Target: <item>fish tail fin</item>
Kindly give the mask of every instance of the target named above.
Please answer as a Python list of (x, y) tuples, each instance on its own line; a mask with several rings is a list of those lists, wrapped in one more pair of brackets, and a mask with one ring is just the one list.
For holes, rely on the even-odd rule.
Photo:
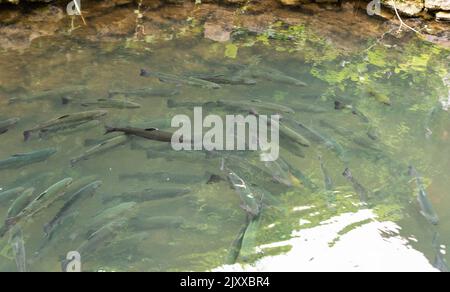
[(29, 140), (31, 137), (31, 132), (27, 130), (23, 132), (24, 140), (25, 142)]
[(0, 229), (0, 238), (3, 238), (4, 236), (9, 230), (10, 229), (8, 224), (6, 222)]
[(104, 133), (105, 135), (116, 131), (116, 128), (109, 126), (106, 125), (105, 128), (105, 133)]
[(334, 103), (335, 110), (340, 110), (345, 108), (345, 104), (340, 101), (336, 100)]
[(50, 223), (48, 223), (44, 225), (43, 228), (45, 238), (49, 238), (50, 240), (51, 236), (51, 228), (52, 228)]
[(352, 177), (352, 174), (349, 168), (346, 168), (343, 173), (343, 176), (349, 179), (353, 178)]
[(72, 98), (67, 96), (65, 96), (61, 98), (61, 101), (63, 105), (65, 105), (69, 104), (72, 100)]
[(176, 103), (173, 99), (169, 99), (167, 102), (167, 106), (168, 108), (172, 108), (176, 107)]
[(71, 158), (70, 163), (71, 167), (74, 167), (79, 160), (76, 158), (72, 159)]
[(147, 77), (151, 74), (145, 69), (141, 68), (140, 71), (140, 76), (143, 77)]

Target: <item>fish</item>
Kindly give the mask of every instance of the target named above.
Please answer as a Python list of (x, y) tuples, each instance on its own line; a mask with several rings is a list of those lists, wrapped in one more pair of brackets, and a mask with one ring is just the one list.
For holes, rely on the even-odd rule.
[(356, 135), (353, 131), (348, 130), (335, 125), (324, 120), (320, 120), (320, 125), (321, 125), (328, 128), (332, 130), (338, 134), (349, 140), (355, 144), (361, 147), (369, 149), (375, 151), (380, 151), (382, 150), (375, 145), (374, 144), (374, 140), (370, 139), (368, 137)]
[[(121, 218), (114, 221), (107, 223), (96, 230), (90, 234), (88, 238), (76, 249), (79, 253), (85, 259), (87, 258), (100, 249), (105, 247), (112, 243), (112, 242), (120, 232), (123, 229), (127, 226), (127, 220)], [(67, 264), (66, 259), (62, 264), (64, 271), (65, 263)]]
[(436, 116), (440, 111), (442, 107), (441, 103), (437, 105), (432, 107), (432, 108), (428, 113), (426, 117), (424, 125), (425, 131), (425, 136), (426, 138), (430, 138), (432, 135), (433, 134), (432, 127), (431, 125)]
[(310, 127), (305, 125), (305, 124), (298, 121), (291, 121), (295, 123), (295, 124), (305, 131), (305, 135), (311, 140), (321, 144), (324, 144), (327, 148), (332, 150), (336, 153), (338, 157), (345, 161), (347, 160), (346, 156), (345, 151), (341, 145), (338, 142), (331, 138), (321, 133)]
[(250, 66), (250, 67), (243, 71), (243, 76), (250, 76), (257, 79), (263, 79), (274, 82), (277, 82), (303, 87), (309, 86), (306, 83), (295, 78), (287, 75), (280, 71), (272, 68), (259, 66), (258, 67), (254, 66)]
[(243, 260), (247, 260), (255, 253), (256, 241), (256, 237), (258, 233), (259, 228), (261, 219), (261, 216), (257, 216), (255, 217), (249, 218), (249, 223), (244, 234), (241, 247), (240, 256)]
[(147, 149), (146, 154), (148, 159), (154, 159), (163, 158), (168, 161), (179, 160), (185, 159), (186, 160), (193, 160), (200, 161), (205, 159), (208, 157), (208, 153), (204, 151), (190, 150), (180, 151), (176, 151), (172, 149), (168, 149), (164, 151), (155, 150), (151, 149)]
[(240, 74), (234, 74), (230, 75), (218, 73), (219, 74), (200, 74), (193, 76), (196, 78), (204, 80), (218, 84), (241, 85), (253, 85), (257, 84), (257, 81), (251, 78), (239, 75)]
[(124, 174), (119, 175), (119, 180), (136, 180), (148, 182), (148, 181), (164, 183), (164, 182), (171, 183), (176, 183), (189, 184), (207, 182), (211, 176), (211, 174), (200, 175), (192, 174), (175, 174), (167, 172), (136, 172), (138, 173)]
[(153, 217), (142, 218), (140, 217), (135, 217), (130, 219), (129, 224), (130, 227), (139, 230), (148, 230), (159, 229), (178, 228), (182, 226), (186, 221), (183, 217), (175, 216), (155, 216)]
[(79, 161), (87, 160), (93, 156), (98, 155), (116, 147), (122, 145), (128, 141), (128, 137), (126, 135), (122, 135), (120, 136), (114, 137), (94, 146), (87, 150), (79, 156), (71, 159), (70, 163), (72, 167), (76, 165)]
[(409, 166), (409, 174), (415, 179), (418, 190), (417, 200), (421, 209), (420, 213), (432, 224), (434, 225), (438, 225), (439, 223), (439, 217), (435, 211), (433, 206), (426, 192), (422, 179), (417, 171), (413, 166)]
[(23, 211), (18, 214), (17, 217), (29, 217), (33, 216), (37, 214), (43, 210), (49, 207), (57, 200), (65, 194), (68, 187), (72, 184), (73, 180), (72, 178), (68, 177), (54, 184), (31, 201), (29, 205), (23, 209)]
[(188, 108), (201, 107), (205, 109), (211, 109), (209, 108), (219, 107), (219, 105), (216, 101), (204, 102), (197, 102), (191, 101), (185, 102), (187, 101), (179, 102), (172, 99), (169, 99), (167, 102), (167, 107), (170, 108)]
[(321, 155), (318, 156), (320, 162), (320, 166), (323, 176), (324, 180), (324, 184), (325, 190), (329, 191), (333, 191), (334, 189), (334, 184), (332, 179), (328, 171), (325, 166)]
[(261, 203), (262, 198), (256, 198), (255, 194), (249, 185), (240, 177), (234, 172), (232, 170), (226, 169), (227, 177), (230, 183), (232, 188), (238, 193), (241, 199), (241, 207), (251, 218), (256, 217), (260, 214), (262, 208)]
[(318, 105), (306, 103), (300, 103), (296, 102), (292, 107), (296, 112), (302, 112), (318, 114), (327, 113), (331, 111), (329, 109)]
[(439, 236), (438, 232), (435, 232), (432, 243), (433, 247), (435, 250), (435, 259), (433, 265), (435, 268), (442, 272), (448, 272), (450, 271), (449, 266), (441, 250), (439, 240)]
[(124, 95), (128, 96), (129, 95), (141, 97), (154, 96), (158, 96), (165, 97), (177, 95), (181, 92), (178, 89), (174, 88), (159, 88), (143, 87), (145, 88), (127, 89), (114, 89), (109, 91), (108, 93), (110, 97), (116, 95)]
[(25, 244), (22, 230), (20, 227), (15, 229), (12, 233), (12, 234), (11, 238), (9, 242), (12, 248), (18, 272), (27, 272), (28, 270), (26, 256)]
[(28, 188), (21, 193), (19, 197), (16, 198), (9, 208), (5, 219), (3, 227), (1, 229), (0, 233), (0, 237), (3, 237), (6, 232), (11, 228), (15, 217), (17, 217), (31, 202), (35, 197), (37, 195), (34, 195), (35, 189), (33, 188)]
[(113, 195), (106, 198), (103, 202), (106, 203), (113, 200), (118, 199), (125, 201), (143, 202), (148, 201), (164, 199), (168, 199), (180, 197), (184, 196), (192, 192), (192, 190), (188, 188), (172, 187), (159, 187), (157, 188), (150, 188), (139, 191), (126, 192), (120, 195), (116, 196)]
[(335, 109), (338, 110), (348, 109), (351, 110), (352, 114), (358, 117), (361, 121), (365, 123), (369, 123), (370, 121), (368, 117), (354, 106), (352, 105), (348, 105), (343, 102), (336, 100), (335, 103)]
[(279, 122), (281, 123), (278, 123), (280, 134), (285, 137), (300, 145), (305, 147), (309, 147), (312, 143), (300, 133), (293, 128), (290, 127), (283, 122)]
[(288, 187), (292, 187), (293, 186), (297, 183), (296, 187), (297, 186), (299, 186), (298, 182), (292, 180), (294, 178), (290, 172), (289, 166), (286, 164), (284, 162), (280, 157), (279, 159), (271, 161), (266, 161), (265, 160), (264, 165), (268, 170), (272, 177), (275, 181)]
[(20, 121), (20, 118), (11, 118), (6, 120), (0, 121), (0, 135), (5, 133), (7, 132)]
[(226, 260), (225, 264), (231, 265), (235, 264), (239, 256), (242, 246), (243, 239), (246, 231), (250, 223), (251, 222), (247, 219), (245, 223), (240, 229), (232, 243), (231, 243)]
[(393, 105), (392, 104), (390, 97), (378, 91), (371, 87), (369, 87), (367, 91), (368, 95), (371, 97), (375, 98), (375, 100), (382, 104), (389, 106)]
[(86, 122), (97, 119), (101, 117), (106, 115), (108, 112), (104, 110), (92, 110), (94, 111), (79, 112), (77, 113), (67, 114), (56, 118), (40, 124), (28, 130), (24, 131), (23, 136), (24, 134), (24, 140), (26, 141), (30, 138), (33, 133), (38, 132), (42, 132), (51, 129), (55, 130), (55, 128), (60, 127), (66, 127), (69, 125), (77, 125), (81, 122)]
[(91, 106), (95, 106), (99, 108), (109, 108), (130, 109), (134, 109), (141, 108), (141, 105), (135, 102), (130, 101), (123, 99), (106, 98), (102, 98), (95, 100), (82, 100), (78, 101), (78, 100), (74, 101), (70, 98), (64, 97), (62, 99), (62, 105), (66, 105), (70, 103), (72, 104), (75, 103), (86, 107)]
[(47, 238), (51, 238), (54, 231), (60, 224), (69, 213), (75, 204), (83, 199), (88, 197), (92, 197), (97, 190), (101, 187), (103, 181), (96, 181), (86, 185), (71, 195), (69, 199), (65, 202), (63, 206), (58, 212), (48, 223), (44, 225), (44, 233)]
[(132, 215), (135, 211), (136, 202), (126, 202), (119, 204), (104, 210), (99, 213), (91, 218), (89, 227), (87, 233), (89, 237), (92, 233), (100, 227), (112, 221), (119, 220), (124, 220), (128, 221), (128, 217)]
[(200, 79), (193, 77), (186, 77), (169, 74), (165, 73), (149, 71), (141, 68), (140, 75), (142, 77), (153, 77), (157, 78), (162, 82), (172, 83), (179, 84), (194, 86), (210, 89), (220, 89), (221, 87), (219, 84)]
[(100, 125), (100, 121), (96, 120), (92, 120), (92, 121), (69, 124), (65, 126), (61, 127), (58, 126), (53, 128), (47, 128), (46, 130), (39, 133), (39, 138), (47, 138), (52, 135), (56, 134), (61, 135), (67, 135), (76, 132), (82, 131), (86, 131)]
[(60, 88), (56, 89), (52, 89), (41, 91), (27, 95), (20, 96), (18, 97), (14, 97), (9, 99), (9, 103), (22, 102), (29, 102), (38, 100), (55, 98), (63, 96), (74, 96), (78, 95), (83, 94), (87, 91), (87, 86), (67, 86)]
[[(161, 131), (160, 130), (155, 128), (143, 129), (128, 127), (123, 128), (115, 127), (111, 127), (107, 126), (105, 134), (111, 133), (114, 132), (122, 132), (126, 134), (127, 135), (132, 135), (140, 137), (151, 140), (163, 142), (171, 142), (172, 140), (172, 133)], [(182, 139), (180, 139), (180, 144), (182, 141)]]
[[(112, 138), (120, 136), (123, 136), (123, 133), (117, 132), (116, 133), (108, 134), (105, 135), (100, 137), (101, 138), (91, 138), (85, 139), (83, 144), (84, 144), (85, 147), (91, 147), (105, 142), (106, 141), (110, 140)], [(131, 142), (133, 142), (132, 140)]]
[(15, 154), (8, 158), (0, 161), (0, 170), (8, 169), (13, 168), (18, 168), (32, 164), (44, 161), (57, 152), (57, 148), (48, 148), (46, 149), (39, 150), (27, 153), (23, 153)]
[(280, 142), (283, 148), (287, 149), (290, 152), (295, 155), (300, 157), (305, 158), (306, 156), (303, 149), (304, 146), (301, 146), (297, 143), (296, 143), (289, 139), (284, 137), (280, 137)]
[(350, 182), (351, 182), (354, 189), (359, 196), (362, 203), (367, 203), (368, 197), (368, 192), (353, 176), (349, 168), (346, 168), (343, 173), (343, 176)]
[(0, 204), (2, 204), (2, 205), (9, 201), (10, 201), (18, 196), (25, 191), (25, 188), (23, 187), (18, 187), (4, 191), (0, 193)]
[(253, 99), (249, 101), (243, 101), (221, 100), (217, 100), (217, 105), (228, 108), (237, 109), (248, 111), (256, 110), (257, 111), (267, 111), (273, 113), (288, 113), (292, 114), (296, 111), (287, 106), (282, 105), (274, 103), (262, 101), (258, 99)]

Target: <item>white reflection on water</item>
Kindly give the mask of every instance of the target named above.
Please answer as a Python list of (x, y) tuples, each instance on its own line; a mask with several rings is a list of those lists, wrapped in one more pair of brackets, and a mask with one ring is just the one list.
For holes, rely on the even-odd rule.
[[(376, 216), (372, 211), (367, 209), (354, 213), (346, 213), (332, 218), (316, 227), (293, 232), (293, 238), (289, 240), (258, 247), (259, 250), (282, 246), (292, 246), (291, 250), (286, 254), (265, 257), (251, 265), (226, 265), (217, 268), (213, 271), (289, 271), (378, 271), (423, 271), (428, 272), (437, 271), (422, 253), (414, 249), (408, 244), (408, 240), (399, 235), (400, 226), (392, 222), (379, 222), (375, 220)], [(348, 226), (369, 219), (373, 220), (340, 236), (339, 232)], [(333, 241), (335, 245), (330, 246)]]

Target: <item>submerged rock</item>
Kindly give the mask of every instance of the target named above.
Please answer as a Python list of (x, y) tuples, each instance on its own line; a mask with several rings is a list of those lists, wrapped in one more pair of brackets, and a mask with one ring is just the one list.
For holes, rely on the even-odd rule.
[(231, 29), (228, 28), (223, 25), (214, 23), (205, 23), (204, 26), (204, 37), (211, 40), (219, 42), (226, 42), (230, 40), (231, 36)]

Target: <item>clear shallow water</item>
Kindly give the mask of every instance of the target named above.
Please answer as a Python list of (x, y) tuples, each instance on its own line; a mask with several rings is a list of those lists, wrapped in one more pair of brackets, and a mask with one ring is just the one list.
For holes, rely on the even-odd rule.
[[(167, 42), (143, 43), (90, 43), (68, 38), (37, 39), (24, 53), (4, 52), (0, 58), (2, 83), (0, 119), (21, 117), (19, 124), (1, 136), (0, 158), (55, 146), (59, 151), (46, 161), (15, 169), (1, 170), (0, 187), (5, 190), (24, 185), (37, 176), (49, 172), (46, 178), (31, 183), (38, 193), (64, 178), (72, 176), (75, 184), (88, 175), (104, 182), (95, 195), (82, 201), (72, 210), (76, 213), (58, 228), (50, 241), (44, 238), (43, 227), (63, 205), (66, 196), (22, 225), (28, 270), (61, 270), (61, 260), (69, 251), (76, 250), (88, 239), (88, 233), (102, 226), (92, 226), (94, 216), (125, 201), (137, 201), (128, 195), (123, 201), (111, 199), (123, 193), (161, 187), (189, 188), (191, 192), (186, 196), (141, 202), (112, 218), (131, 218), (126, 226), (116, 229), (112, 236), (98, 242), (82, 256), (83, 270), (149, 271), (209, 270), (226, 263), (231, 244), (246, 220), (239, 197), (227, 181), (205, 184), (210, 174), (224, 175), (220, 172), (221, 159), (182, 156), (163, 150), (170, 158), (152, 156), (149, 160), (144, 149), (160, 149), (159, 143), (135, 138), (123, 145), (71, 167), (70, 160), (87, 150), (84, 140), (104, 137), (104, 125), (130, 125), (148, 128), (161, 119), (168, 119), (177, 114), (192, 114), (192, 108), (167, 108), (168, 98), (176, 101), (249, 100), (255, 98), (292, 107), (297, 113), (288, 116), (305, 124), (340, 145), (345, 150), (345, 159), (318, 142), (303, 149), (305, 158), (282, 140), (281, 156), (318, 188), (308, 188), (294, 172), (292, 188), (275, 182), (267, 173), (251, 171), (241, 174), (246, 182), (268, 191), (276, 199), (266, 200), (255, 233), (243, 244), (252, 251), (236, 260), (242, 263), (252, 263), (265, 255), (288, 252), (289, 248), (269, 249), (262, 253), (252, 247), (289, 240), (295, 230), (314, 227), (334, 216), (370, 207), (379, 221), (393, 221), (401, 227), (400, 235), (410, 239), (409, 244), (433, 262), (436, 253), (431, 242), (436, 231), (440, 234), (440, 243), (445, 246), (450, 235), (448, 211), (449, 130), (448, 113), (439, 109), (439, 99), (449, 93), (442, 80), (448, 71), (447, 52), (412, 38), (390, 47), (380, 44), (367, 51), (359, 51), (350, 55), (341, 53), (331, 44), (301, 27), (274, 27), (274, 32), (240, 38), (233, 45), (213, 43), (195, 35)], [(168, 97), (130, 95), (122, 97), (143, 105), (138, 109), (110, 109), (98, 127), (69, 134), (56, 134), (24, 142), (22, 132), (37, 124), (65, 114), (91, 109), (74, 104), (62, 105), (60, 95), (40, 100), (8, 104), (9, 98), (32, 95), (43, 90), (53, 90), (74, 85), (84, 85), (88, 91), (80, 96), (85, 99), (106, 98), (110, 89), (130, 90), (145, 87), (177, 89), (181, 94)], [(237, 64), (257, 68), (273, 68), (307, 83), (308, 87), (299, 87), (268, 80), (259, 80), (255, 86), (223, 85), (221, 89), (211, 90), (190, 86), (177, 86), (138, 76), (141, 68), (179, 75), (199, 73), (223, 72)], [(407, 174), (410, 163), (423, 175), (429, 197), (440, 218), (440, 224), (434, 227), (425, 220), (416, 201), (417, 192), (414, 182)], [(182, 226), (165, 224), (161, 227), (137, 226), (134, 220), (159, 216), (183, 217)], [(342, 174), (346, 166), (369, 193), (368, 206), (360, 205), (358, 195)], [(8, 242), (8, 233), (1, 241), (0, 270), (17, 270)], [(364, 122), (348, 110), (334, 110), (334, 100), (344, 101), (358, 109), (370, 122)], [(318, 155), (322, 158), (334, 184), (333, 191), (325, 191)], [(191, 183), (164, 181), (165, 176), (183, 179), (184, 175), (204, 176)], [(123, 180), (119, 176), (138, 173), (155, 174), (141, 180)], [(246, 161), (240, 157), (227, 167), (236, 171), (246, 166)], [(390, 99), (390, 106), (381, 103), (370, 92), (382, 94)], [(371, 222), (363, 219), (359, 224), (349, 224), (342, 234)], [(5, 217), (11, 202), (0, 204), (0, 215)], [(376, 129), (377, 141), (368, 138), (367, 131)], [(363, 249), (366, 243), (360, 238), (353, 243)], [(295, 211), (298, 206), (314, 206), (302, 212)], [(323, 122), (340, 127), (337, 131), (325, 126)], [(212, 109), (214, 113), (222, 114), (235, 112)], [(427, 127), (434, 133), (426, 138)], [(154, 178), (161, 172), (166, 173), (162, 178)], [(436, 115), (428, 114), (437, 107)], [(367, 48), (374, 42), (367, 39)]]

